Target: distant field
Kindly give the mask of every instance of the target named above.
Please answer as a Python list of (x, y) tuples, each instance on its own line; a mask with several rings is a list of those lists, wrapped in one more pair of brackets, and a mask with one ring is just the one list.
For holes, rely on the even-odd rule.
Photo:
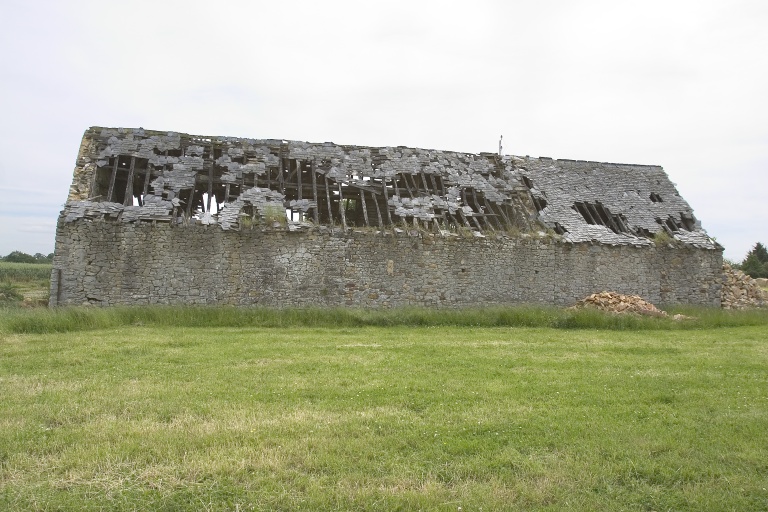
[(0, 261), (0, 281), (23, 281), (48, 280), (50, 277), (52, 265), (48, 264), (15, 263)]
[(15, 510), (764, 510), (768, 509), (768, 335), (766, 322), (729, 328), (625, 330), (433, 326), (417, 327), (205, 327), (142, 325), (136, 317), (126, 326), (48, 334), (11, 334), (10, 315), (0, 319), (0, 421), (0, 510)]
[(26, 298), (26, 305), (46, 305), (48, 301), (50, 277), (52, 265), (46, 264), (15, 263), (0, 261), (0, 308), (18, 306)]

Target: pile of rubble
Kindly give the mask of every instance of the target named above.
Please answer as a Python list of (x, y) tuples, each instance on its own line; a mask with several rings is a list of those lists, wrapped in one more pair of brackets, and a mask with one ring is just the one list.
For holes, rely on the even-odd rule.
[(723, 264), (723, 283), (721, 293), (721, 304), (724, 309), (741, 309), (755, 307), (762, 307), (768, 305), (768, 298), (756, 280), (740, 271), (733, 269), (729, 264)]
[(601, 292), (590, 295), (576, 304), (573, 308), (586, 307), (593, 307), (603, 311), (615, 313), (634, 313), (642, 315), (662, 317), (667, 316), (666, 312), (660, 310), (650, 303), (638, 296), (630, 296), (612, 292)]

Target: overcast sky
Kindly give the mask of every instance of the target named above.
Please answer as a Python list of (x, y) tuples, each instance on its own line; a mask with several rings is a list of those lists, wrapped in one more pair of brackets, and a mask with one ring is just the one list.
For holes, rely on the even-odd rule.
[(0, 235), (0, 256), (15, 250), (46, 254), (54, 250), (55, 222), (66, 198), (82, 133), (88, 126), (133, 127), (208, 135), (287, 139), (375, 146), (405, 146), (474, 152), (495, 151), (503, 133), (505, 154), (612, 162), (662, 165), (712, 237), (725, 246), (725, 257), (740, 261), (755, 242), (768, 242), (768, 1), (649, 0), (403, 1), (218, 1), (0, 0)]

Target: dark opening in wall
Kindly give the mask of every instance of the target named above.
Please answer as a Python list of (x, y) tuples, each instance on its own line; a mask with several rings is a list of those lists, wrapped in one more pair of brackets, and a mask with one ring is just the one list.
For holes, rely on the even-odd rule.
[(669, 234), (682, 230), (693, 231), (696, 227), (696, 219), (691, 213), (681, 212), (679, 221), (674, 215), (669, 215), (668, 218), (663, 220), (658, 217), (655, 221), (662, 226)]
[(147, 158), (130, 157), (130, 161), (128, 169), (126, 173), (125, 186), (122, 203), (127, 206), (134, 205), (139, 205), (143, 204), (143, 196), (145, 193), (145, 185), (148, 178), (149, 163)]
[(656, 222), (669, 234), (673, 234), (683, 228), (682, 224), (673, 216), (671, 215), (666, 219), (656, 218)]
[(142, 196), (146, 193), (145, 184), (148, 174), (148, 159), (135, 157), (127, 155), (120, 155), (108, 158), (104, 165), (97, 168), (90, 196), (91, 200), (113, 202), (131, 205), (142, 202)]
[(686, 230), (691, 231), (695, 230), (696, 226), (696, 219), (692, 213), (686, 213), (684, 212), (680, 214), (682, 223)]
[(649, 230), (644, 228), (638, 227), (635, 230), (635, 234), (640, 237), (644, 237), (650, 239), (654, 237), (654, 234)]
[(532, 196), (532, 199), (535, 207), (537, 211), (541, 212), (546, 207), (548, 203), (547, 203), (546, 199), (545, 199), (541, 197)]
[(522, 176), (522, 179), (525, 185), (529, 190), (533, 188), (533, 185), (531, 180), (526, 176)]
[(593, 225), (597, 224), (593, 218), (591, 213), (590, 213), (584, 204), (585, 203), (575, 202), (572, 208), (582, 215), (586, 222)]
[(132, 157), (124, 155), (121, 155), (109, 158), (106, 166), (97, 169), (97, 174), (92, 195), (96, 200), (123, 203), (126, 196), (126, 187), (128, 180), (128, 172), (131, 167)]
[(666, 226), (668, 227), (670, 231), (674, 232), (680, 230), (680, 225), (676, 219), (670, 215), (665, 222)]
[(140, 169), (134, 173), (133, 180), (132, 184), (130, 186), (131, 190), (130, 205), (143, 206), (143, 198), (144, 196), (143, 187), (146, 176), (145, 170)]
[(199, 218), (203, 213), (210, 213), (211, 215), (215, 215), (219, 213), (220, 209), (220, 204), (214, 195), (209, 196), (207, 192), (202, 193), (202, 200), (198, 210), (197, 209), (195, 213), (195, 217)]
[(653, 191), (650, 195), (650, 200), (653, 202), (663, 202), (661, 196), (658, 194), (654, 192)]
[(599, 202), (592, 203), (586, 202), (575, 202), (572, 208), (581, 214), (587, 223), (594, 225), (601, 225), (610, 229), (615, 233), (629, 233), (625, 218), (620, 214), (613, 214)]
[[(94, 181), (93, 188), (90, 195), (92, 200), (97, 201), (106, 201), (112, 174), (112, 165), (97, 168)], [(112, 161), (111, 157), (109, 160)]]
[[(177, 217), (190, 217), (193, 210), (193, 188), (181, 189), (176, 196), (179, 200), (181, 207), (175, 210)], [(164, 191), (165, 198), (169, 200), (174, 199), (172, 191)]]
[(247, 203), (242, 206), (241, 212), (242, 216), (251, 220), (253, 220), (255, 212), (255, 210), (252, 204), (248, 203)]

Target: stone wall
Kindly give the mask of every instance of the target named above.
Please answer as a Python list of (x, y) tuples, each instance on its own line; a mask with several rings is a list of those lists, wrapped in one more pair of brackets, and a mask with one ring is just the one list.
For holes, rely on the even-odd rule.
[(129, 223), (81, 220), (73, 222), (59, 222), (51, 285), (51, 305), (194, 304), (285, 307), (348, 306), (376, 308), (405, 306), (462, 307), (528, 303), (568, 305), (592, 293), (605, 290), (641, 296), (656, 304), (687, 303), (720, 306), (722, 251), (685, 246), (669, 247), (565, 243), (555, 237), (482, 237), (444, 236), (418, 231), (354, 231), (345, 233), (325, 227), (294, 233), (284, 230), (245, 229), (225, 231), (216, 226), (157, 223)]

